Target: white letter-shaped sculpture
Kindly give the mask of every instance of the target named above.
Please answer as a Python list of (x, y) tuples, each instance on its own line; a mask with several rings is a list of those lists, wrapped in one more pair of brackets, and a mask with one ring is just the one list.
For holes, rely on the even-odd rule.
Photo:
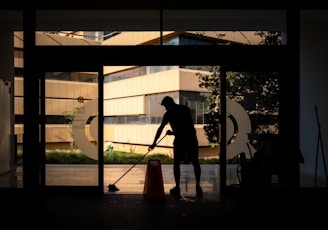
[(82, 107), (78, 109), (74, 117), (72, 127), (73, 137), (77, 145), (81, 150), (84, 154), (93, 159), (98, 160), (98, 148), (95, 144), (91, 143), (87, 136), (88, 136), (86, 132), (89, 131), (92, 138), (98, 142), (98, 116), (93, 119), (90, 124), (89, 130), (85, 129), (88, 127), (86, 125), (88, 120), (92, 114), (97, 115), (98, 107), (98, 100), (94, 99), (85, 103)]
[[(251, 122), (249, 117), (247, 113), (243, 107), (238, 103), (228, 98), (226, 100), (227, 107), (227, 111), (232, 117), (235, 120), (235, 124), (227, 115), (227, 131), (226, 129), (227, 141), (234, 135), (236, 135), (233, 142), (228, 145), (226, 150), (227, 154), (226, 159), (230, 159), (238, 155), (243, 152), (248, 153), (246, 152), (250, 152), (251, 156), (257, 150), (250, 144), (249, 146), (250, 150), (247, 145), (248, 141), (248, 133), (251, 133)], [(237, 125), (237, 133), (234, 133), (235, 125)]]

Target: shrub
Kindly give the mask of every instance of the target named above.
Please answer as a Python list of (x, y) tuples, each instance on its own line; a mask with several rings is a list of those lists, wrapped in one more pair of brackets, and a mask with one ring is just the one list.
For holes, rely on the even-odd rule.
[[(134, 153), (126, 152), (113, 151), (113, 152), (106, 151), (104, 154), (104, 164), (147, 164), (149, 159), (159, 159), (161, 162), (161, 164), (173, 164), (173, 160), (170, 156), (163, 154), (153, 154), (144, 156), (143, 154)], [(60, 150), (46, 150), (46, 163), (49, 164), (96, 164), (97, 160), (92, 159), (88, 157), (79, 150)], [(219, 164), (221, 160), (217, 159), (208, 159), (200, 158), (199, 160), (200, 164)], [(235, 157), (235, 158), (227, 160), (227, 164), (239, 164), (239, 157)], [(19, 154), (17, 159), (22, 158), (22, 154)]]

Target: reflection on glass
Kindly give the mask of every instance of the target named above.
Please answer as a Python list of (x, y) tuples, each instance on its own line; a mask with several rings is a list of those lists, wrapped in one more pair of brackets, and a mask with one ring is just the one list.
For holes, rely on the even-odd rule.
[[(192, 46), (215, 45), (261, 45), (266, 43), (267, 45), (268, 41), (279, 41), (268, 45), (279, 45), (285, 44), (283, 40), (283, 33), (279, 31), (161, 31), (163, 32), (157, 31), (36, 31), (36, 45), (41, 46), (63, 46), (67, 45), (90, 46), (129, 46), (152, 45), (179, 46), (183, 46), (188, 45)], [(16, 36), (22, 36), (18, 31)]]
[[(45, 83), (45, 109), (46, 155), (46, 186), (56, 185), (57, 186), (96, 186), (98, 183), (98, 167), (97, 163), (98, 145), (98, 78), (97, 73), (87, 72), (47, 72)], [(64, 165), (66, 174), (57, 174)], [(87, 167), (81, 167), (81, 164), (87, 164)]]

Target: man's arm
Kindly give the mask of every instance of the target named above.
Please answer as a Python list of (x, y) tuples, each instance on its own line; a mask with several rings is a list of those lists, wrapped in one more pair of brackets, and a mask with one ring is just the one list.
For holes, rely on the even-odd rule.
[(166, 114), (164, 114), (162, 121), (158, 129), (157, 130), (156, 135), (155, 135), (153, 143), (150, 145), (148, 149), (149, 149), (149, 151), (154, 149), (156, 147), (157, 141), (159, 138), (164, 128), (168, 123), (168, 120)]
[(155, 135), (153, 143), (149, 146), (149, 150), (153, 150), (156, 146), (157, 141), (159, 138), (162, 132), (164, 127), (165, 127), (165, 124), (162, 123), (157, 130), (156, 135)]

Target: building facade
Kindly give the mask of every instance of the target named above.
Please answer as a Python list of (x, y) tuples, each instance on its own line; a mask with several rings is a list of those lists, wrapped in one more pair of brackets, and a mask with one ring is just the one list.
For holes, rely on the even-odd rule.
[[(175, 66), (104, 66), (104, 141), (113, 143), (116, 151), (143, 153), (147, 151), (148, 147), (152, 142), (165, 110), (160, 104), (162, 98), (168, 95), (174, 98), (176, 102), (190, 107), (195, 124), (200, 148), (200, 157), (218, 158), (218, 149), (210, 146), (203, 130), (205, 124), (204, 117), (208, 104), (206, 99), (209, 94), (208, 90), (199, 86), (199, 80), (196, 73), (208, 73), (205, 66)], [(46, 72), (45, 102), (46, 128), (46, 149), (70, 149), (72, 141), (77, 149), (72, 134), (72, 125), (64, 116), (72, 114), (85, 103), (98, 97), (98, 78), (97, 73), (77, 72)], [(109, 39), (99, 42), (99, 38), (91, 39), (90, 31), (84, 36), (83, 32), (46, 32), (37, 32), (36, 37), (37, 45), (84, 45), (88, 46), (111, 45), (159, 45), (159, 32), (119, 32)], [(260, 42), (260, 38), (252, 32), (214, 32), (164, 32), (163, 44), (180, 46), (189, 45), (253, 45)], [(15, 76), (15, 134), (17, 138), (18, 144), (22, 144), (23, 140), (23, 76)], [(15, 69), (17, 74), (22, 73), (22, 56), (23, 49), (21, 41), (23, 40), (21, 32), (15, 32), (17, 56)], [(152, 153), (160, 153), (173, 156), (173, 138), (168, 136), (158, 146)], [(94, 139), (87, 130), (88, 138), (92, 143)], [(83, 102), (78, 99), (83, 97)]]

